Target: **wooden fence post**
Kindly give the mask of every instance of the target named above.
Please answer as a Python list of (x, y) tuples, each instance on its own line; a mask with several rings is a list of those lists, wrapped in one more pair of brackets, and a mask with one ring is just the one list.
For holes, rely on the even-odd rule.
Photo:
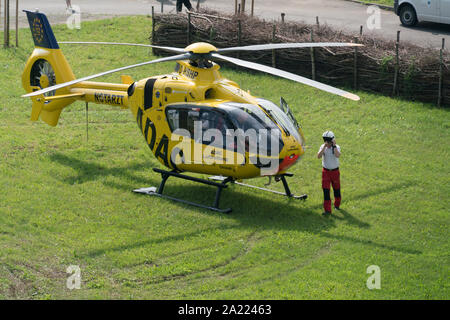
[(253, 18), (254, 12), (254, 0), (252, 0), (251, 5), (251, 15)]
[[(312, 80), (316, 80), (316, 72), (315, 55), (315, 51), (313, 47), (311, 47), (310, 50), (311, 62)], [(310, 34), (310, 38), (311, 42), (314, 42), (313, 31), (313, 30), (311, 27)]]
[(200, 0), (197, 0), (196, 10), (199, 11), (200, 5)]
[(192, 13), (188, 12), (188, 18), (187, 35), (187, 45), (190, 45), (191, 41), (191, 35), (190, 37), (191, 31), (191, 14)]
[(18, 14), (19, 8), (19, 0), (16, 0), (16, 9), (15, 24), (15, 28), (16, 36), (15, 34), (16, 42), (16, 47), (20, 46), (19, 45), (18, 36), (18, 18), (19, 12)]
[(211, 43), (213, 42), (214, 32), (215, 34), (214, 26), (211, 26), (209, 40), (210, 44)]
[[(354, 90), (357, 90), (358, 88), (358, 47), (354, 47), (354, 79), (353, 84)], [(357, 37), (355, 37), (355, 43), (357, 43)]]
[[(273, 48), (272, 51), (272, 67), (276, 68), (276, 52)], [(276, 25), (274, 22), (272, 32), (272, 43), (276, 42), (275, 41), (276, 31)]]
[(7, 42), (8, 48), (10, 45), (10, 0), (8, 0), (7, 3)]
[(235, 0), (235, 15), (237, 15), (238, 11), (238, 0)]
[(438, 107), (442, 106), (441, 105), (443, 93), (442, 91), (443, 87), (443, 53), (445, 45), (445, 38), (442, 38), (442, 47), (440, 50), (440, 57), (439, 76), (439, 81), (438, 100)]
[(316, 16), (316, 24), (319, 28), (319, 18), (320, 17)]
[(7, 5), (7, 0), (4, 0), (4, 42), (3, 47), (6, 48), (7, 46), (7, 34), (6, 30), (7, 24), (7, 15), (6, 11)]
[(4, 48), (10, 47), (9, 46), (9, 0), (4, 0)]
[[(4, 42), (3, 46), (5, 49), (6, 37), (6, 27), (5, 25), (6, 19), (4, 19)], [(0, 19), (1, 17), (1, 0), (0, 1)], [(6, 0), (4, 0), (5, 7), (4, 10), (6, 7)], [(6, 9), (5, 12), (6, 14)]]
[[(154, 6), (150, 7), (152, 8), (151, 12), (152, 16), (152, 42), (150, 43), (154, 44), (155, 28), (155, 17)], [(150, 49), (152, 50), (152, 55), (154, 55), (154, 48)]]
[(285, 13), (281, 13), (281, 18), (283, 24), (285, 21)]
[[(241, 20), (239, 17), (238, 22), (238, 46), (242, 46), (241, 45), (242, 29)], [(240, 57), (240, 53), (238, 50), (237, 55), (238, 59)]]
[(161, 13), (163, 13), (164, 7), (164, 0), (161, 0)]
[(246, 0), (241, 0), (241, 5), (242, 13), (245, 13), (245, 4)]
[(395, 47), (396, 53), (395, 69), (394, 78), (393, 90), (392, 95), (396, 95), (397, 92), (398, 94), (398, 82), (399, 64), (399, 45), (400, 35), (400, 31), (397, 31), (397, 39)]

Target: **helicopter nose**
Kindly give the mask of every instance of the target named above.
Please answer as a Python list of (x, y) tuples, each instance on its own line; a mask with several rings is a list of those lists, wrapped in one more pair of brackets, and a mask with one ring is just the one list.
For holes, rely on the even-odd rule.
[(283, 171), (287, 169), (297, 162), (299, 159), (299, 154), (293, 154), (286, 156), (280, 164), (279, 167), (278, 172)]

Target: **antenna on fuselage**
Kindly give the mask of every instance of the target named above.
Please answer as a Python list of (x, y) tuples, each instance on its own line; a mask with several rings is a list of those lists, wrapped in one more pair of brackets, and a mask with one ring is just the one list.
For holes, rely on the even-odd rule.
[(88, 102), (86, 102), (86, 139), (88, 143), (88, 137), (89, 139), (88, 132), (88, 122), (89, 124), (88, 112), (89, 108), (88, 110)]

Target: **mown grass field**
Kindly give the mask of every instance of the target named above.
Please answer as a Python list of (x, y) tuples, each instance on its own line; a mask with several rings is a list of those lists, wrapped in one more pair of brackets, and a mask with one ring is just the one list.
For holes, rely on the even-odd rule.
[[(307, 151), (303, 159), (291, 171), (296, 175), (289, 180), (293, 192), (309, 194), (309, 198), (303, 202), (236, 186), (224, 191), (221, 207), (234, 207), (230, 215), (219, 214), (162, 199), (134, 194), (131, 189), (158, 184), (160, 178), (150, 168), (161, 167), (150, 152), (129, 111), (90, 104), (89, 142), (86, 141), (84, 103), (78, 102), (65, 110), (57, 127), (30, 121), (31, 101), (22, 98), (21, 74), (26, 60), (33, 49), (30, 31), (24, 28), (20, 33), (20, 48), (0, 49), (0, 187), (0, 298), (5, 299), (449, 299), (449, 173), (450, 119), (448, 111), (425, 104), (405, 101), (359, 92), (362, 101), (356, 103), (285, 80), (265, 75), (233, 70), (222, 70), (224, 74), (255, 94), (278, 102), (280, 94), (289, 102), (302, 125), (307, 141)], [(82, 30), (70, 30), (63, 26), (53, 26), (58, 40), (107, 41), (147, 43), (151, 25), (149, 17), (141, 16), (82, 23)], [(78, 77), (153, 58), (148, 49), (131, 47), (85, 47), (60, 45)], [(328, 129), (333, 130), (342, 149), (341, 166), (342, 210), (328, 218), (322, 217), (321, 162), (314, 157), (321, 143), (321, 133)], [(168, 194), (206, 203), (211, 203), (215, 190), (188, 182), (169, 179), (166, 188)], [(173, 62), (127, 71), (135, 79), (173, 71)], [(381, 290), (369, 290), (366, 285), (367, 267), (378, 265), (381, 271)], [(66, 268), (77, 264), (81, 270), (81, 289), (68, 290)], [(120, 73), (98, 80), (119, 82)], [(255, 179), (252, 183), (262, 186), (266, 179)]]

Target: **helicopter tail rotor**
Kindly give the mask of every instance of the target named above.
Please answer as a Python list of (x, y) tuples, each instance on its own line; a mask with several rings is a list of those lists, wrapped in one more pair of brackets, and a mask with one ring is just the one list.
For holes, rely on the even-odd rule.
[[(50, 88), (58, 84), (67, 82), (76, 79), (56, 40), (51, 27), (45, 15), (38, 12), (25, 11), (27, 16), (35, 45), (35, 49), (26, 64), (22, 77), (22, 83), (25, 90), (29, 93), (36, 92), (43, 89)], [(45, 93), (39, 94), (33, 99), (32, 107), (31, 120), (36, 121), (40, 118), (49, 125), (54, 126), (57, 124), (62, 109), (73, 102), (73, 98), (49, 100), (56, 95), (56, 90), (47, 90)], [(64, 89), (57, 94), (63, 94), (67, 93)]]

